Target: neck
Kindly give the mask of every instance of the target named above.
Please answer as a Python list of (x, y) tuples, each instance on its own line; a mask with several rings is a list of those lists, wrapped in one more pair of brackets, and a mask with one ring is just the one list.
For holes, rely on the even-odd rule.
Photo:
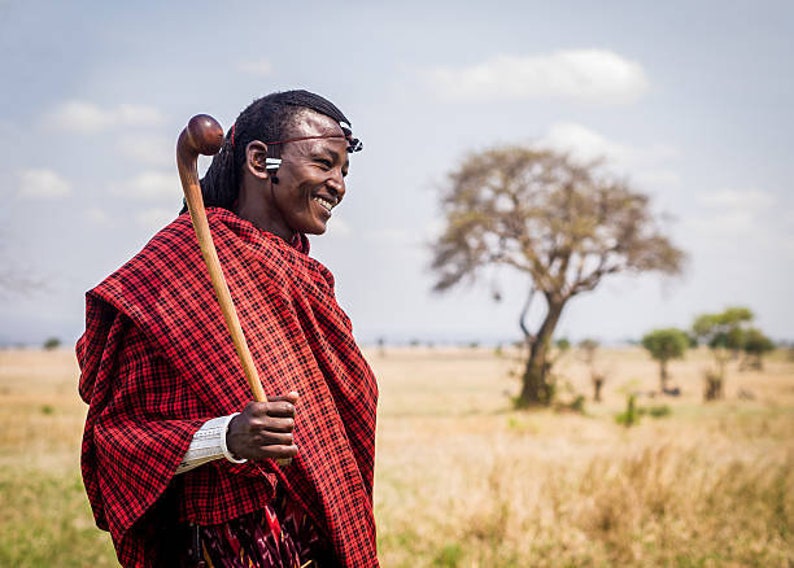
[(269, 203), (265, 200), (251, 194), (257, 191), (268, 191), (272, 193), (272, 184), (268, 187), (258, 187), (252, 190), (244, 186), (239, 193), (237, 203), (235, 204), (234, 211), (238, 216), (250, 222), (261, 230), (277, 235), (290, 244), (298, 233), (278, 220), (278, 216), (273, 214), (271, 210), (273, 200)]

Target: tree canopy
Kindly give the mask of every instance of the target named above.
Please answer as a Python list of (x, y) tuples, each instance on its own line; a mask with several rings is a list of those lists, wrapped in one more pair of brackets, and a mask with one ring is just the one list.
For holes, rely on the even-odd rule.
[(692, 326), (692, 331), (698, 339), (703, 341), (712, 349), (722, 348), (737, 351), (742, 348), (743, 340), (743, 325), (752, 322), (754, 318), (753, 312), (748, 308), (740, 306), (727, 307), (723, 312), (715, 313), (707, 313), (697, 316)]
[(482, 267), (496, 263), (511, 266), (532, 276), (535, 286), (546, 294), (565, 299), (594, 288), (605, 275), (614, 273), (656, 271), (672, 274), (680, 272), (684, 255), (662, 233), (650, 209), (648, 196), (631, 189), (626, 182), (602, 171), (599, 164), (578, 164), (566, 155), (547, 150), (537, 150), (520, 147), (503, 147), (469, 155), (458, 169), (450, 173), (441, 200), (447, 227), (434, 247), (432, 267), (438, 274), (435, 290), (445, 290), (467, 278), (473, 278)]

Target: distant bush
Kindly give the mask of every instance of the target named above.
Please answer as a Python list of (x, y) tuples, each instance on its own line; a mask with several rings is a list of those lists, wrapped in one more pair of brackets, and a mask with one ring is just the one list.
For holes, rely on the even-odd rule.
[(646, 414), (654, 418), (662, 418), (670, 415), (672, 412), (671, 408), (667, 405), (659, 405), (646, 408), (640, 408), (639, 410), (640, 414), (644, 415)]
[(616, 415), (616, 422), (621, 425), (628, 427), (630, 427), (638, 423), (639, 419), (639, 414), (636, 407), (636, 397), (633, 395), (629, 395), (627, 399), (627, 406), (625, 411)]
[(49, 337), (43, 344), (43, 348), (48, 351), (58, 349), (61, 345), (61, 340), (56, 337)]
[(627, 400), (627, 407), (625, 411), (616, 415), (616, 423), (629, 427), (637, 424), (641, 416), (649, 416), (653, 418), (661, 418), (666, 417), (672, 414), (671, 408), (667, 405), (656, 405), (647, 407), (637, 406), (635, 395), (630, 395)]

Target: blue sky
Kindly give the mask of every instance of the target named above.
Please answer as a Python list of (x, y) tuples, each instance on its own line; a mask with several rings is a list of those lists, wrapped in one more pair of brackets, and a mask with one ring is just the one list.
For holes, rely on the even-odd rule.
[(547, 145), (587, 158), (605, 155), (612, 169), (652, 196), (655, 210), (670, 215), (669, 233), (690, 258), (685, 276), (671, 282), (651, 276), (605, 280), (599, 289), (568, 304), (558, 334), (607, 341), (635, 338), (656, 327), (689, 326), (695, 315), (739, 304), (753, 309), (759, 326), (777, 339), (794, 339), (794, 231), (794, 161), (790, 157), (794, 144), (794, 5), (789, 2), (411, 2), (198, 2), (70, 3), (0, 0), (0, 187), (4, 205), (0, 212), (0, 259), (7, 275), (31, 277), (45, 283), (0, 294), (0, 343), (39, 342), (52, 335), (71, 342), (82, 332), (84, 293), (133, 254), (179, 210), (181, 194), (173, 158), (175, 138), (193, 113), (210, 112), (227, 128), (245, 105), (273, 89), (306, 88), (331, 98), (349, 117), (366, 150), (352, 159), (347, 198), (333, 218), (327, 235), (312, 239), (314, 254), (336, 274), (339, 301), (349, 312), (360, 340), (509, 340), (518, 337), (517, 317), (526, 284), (524, 277), (500, 270), (501, 304), (490, 301), (492, 282), (440, 296), (432, 295), (426, 244), (440, 228), (436, 188), (468, 152), (506, 143)]

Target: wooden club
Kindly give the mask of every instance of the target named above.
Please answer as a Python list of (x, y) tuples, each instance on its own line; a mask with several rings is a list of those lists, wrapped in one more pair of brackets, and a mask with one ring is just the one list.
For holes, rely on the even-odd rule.
[(219, 123), (211, 116), (202, 114), (192, 117), (178, 138), (176, 154), (179, 174), (191, 219), (195, 230), (202, 255), (208, 270), (215, 293), (246, 377), (256, 401), (263, 402), (267, 400), (245, 337), (226, 281), (224, 276), (210, 230), (203, 201), (197, 170), (198, 155), (214, 155), (219, 151), (223, 143), (223, 130)]

